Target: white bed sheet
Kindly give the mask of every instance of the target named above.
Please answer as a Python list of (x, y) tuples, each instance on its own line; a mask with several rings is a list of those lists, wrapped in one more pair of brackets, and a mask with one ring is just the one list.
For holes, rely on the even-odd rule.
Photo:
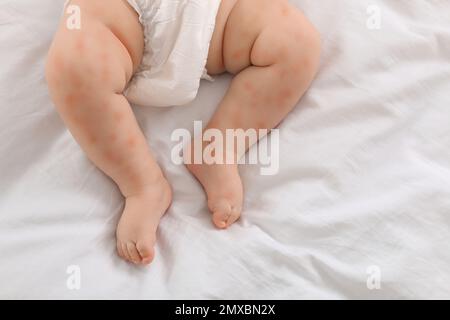
[[(241, 167), (246, 192), (245, 211), (241, 221), (227, 231), (216, 231), (211, 224), (201, 187), (185, 170), (170, 161), (170, 134), (176, 127), (192, 129), (194, 120), (207, 120), (225, 91), (230, 78), (226, 76), (202, 85), (198, 99), (188, 107), (168, 109), (135, 109), (141, 125), (174, 188), (175, 200), (159, 229), (156, 261), (148, 268), (137, 268), (121, 261), (115, 254), (114, 230), (122, 207), (122, 200), (116, 187), (87, 160), (64, 126), (50, 102), (43, 73), (45, 57), (62, 8), (63, 0), (0, 0), (0, 298), (120, 298), (154, 299), (159, 298), (289, 298), (450, 298), (450, 19), (450, 1), (398, 0), (293, 0), (319, 28), (323, 36), (322, 65), (317, 79), (298, 107), (281, 126), (281, 169), (277, 176), (259, 176), (259, 166)], [(366, 27), (367, 7), (376, 4), (381, 11), (381, 30), (370, 30)], [(66, 285), (69, 265), (78, 265), (81, 271), (81, 290), (69, 290)], [(371, 265), (381, 272), (381, 289), (369, 290), (366, 284)]]

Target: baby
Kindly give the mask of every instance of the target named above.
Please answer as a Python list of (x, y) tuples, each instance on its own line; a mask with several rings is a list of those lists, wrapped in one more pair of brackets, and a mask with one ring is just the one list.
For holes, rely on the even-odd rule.
[[(320, 41), (318, 33), (301, 12), (285, 0), (72, 0), (66, 4), (65, 14), (48, 54), (46, 73), (51, 96), (61, 117), (90, 160), (117, 184), (126, 201), (116, 232), (118, 253), (123, 259), (136, 264), (149, 264), (153, 260), (156, 231), (161, 218), (171, 204), (172, 198), (171, 188), (155, 159), (130, 107), (130, 103), (142, 106), (169, 106), (185, 104), (195, 98), (202, 78), (227, 72), (235, 76), (227, 92), (205, 130), (216, 129), (224, 133), (226, 129), (273, 129), (288, 115), (311, 84), (319, 65)], [(236, 161), (232, 164), (190, 164), (186, 167), (198, 179), (205, 191), (215, 227), (225, 230), (241, 216), (243, 200), (243, 189)], [(68, 20), (74, 18), (73, 14), (80, 16), (79, 26)]]

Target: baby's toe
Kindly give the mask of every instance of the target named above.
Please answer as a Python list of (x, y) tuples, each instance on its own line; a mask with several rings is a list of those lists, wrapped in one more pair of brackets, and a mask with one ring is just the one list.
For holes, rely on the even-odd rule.
[(131, 262), (135, 263), (133, 264), (137, 264), (141, 263), (141, 256), (140, 256), (135, 244), (131, 242), (128, 242), (126, 246), (127, 246), (128, 253), (131, 259)]
[(149, 264), (153, 261), (154, 257), (154, 250), (153, 245), (151, 241), (138, 241), (136, 246), (137, 250), (139, 253), (142, 260), (140, 261), (144, 264)]
[(227, 222), (230, 216), (229, 212), (227, 211), (214, 211), (213, 214), (213, 222), (217, 228), (222, 229), (228, 228), (227, 227)]
[(216, 205), (211, 206), (211, 210), (213, 214), (213, 221), (216, 226), (220, 229), (224, 229), (230, 226), (239, 219), (242, 210), (237, 207), (239, 206), (231, 205), (227, 200), (219, 200)]
[(120, 258), (125, 259), (125, 257), (123, 253), (122, 246), (122, 244), (119, 240), (118, 242), (117, 240), (116, 245), (117, 252)]
[(227, 227), (232, 225), (233, 224), (240, 218), (242, 210), (242, 208), (237, 206), (231, 206), (231, 214), (227, 222)]
[(126, 243), (122, 242), (121, 241), (120, 247), (121, 245), (121, 251), (123, 256), (122, 256), (124, 260), (131, 262), (132, 260), (130, 255), (129, 254), (128, 249)]

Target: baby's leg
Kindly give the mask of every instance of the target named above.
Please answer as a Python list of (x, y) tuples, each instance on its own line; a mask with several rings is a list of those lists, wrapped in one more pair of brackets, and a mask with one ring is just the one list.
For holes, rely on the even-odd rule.
[[(142, 32), (136, 14), (122, 0), (116, 0), (106, 3), (101, 1), (79, 0), (71, 3), (81, 5), (82, 21), (81, 30), (68, 30), (63, 20), (49, 53), (47, 67), (47, 78), (52, 98), (62, 118), (79, 144), (94, 163), (116, 182), (126, 199), (125, 208), (117, 229), (117, 248), (121, 257), (133, 262), (146, 264), (152, 261), (154, 254), (155, 233), (160, 219), (170, 204), (171, 198), (170, 188), (159, 167), (151, 154), (145, 138), (139, 127), (129, 104), (122, 93), (133, 72), (133, 68), (141, 61), (137, 49), (142, 48)], [(101, 16), (102, 12), (116, 12), (124, 16), (111, 19), (107, 16)], [(112, 21), (127, 21), (126, 25), (116, 24)], [(131, 46), (133, 50), (128, 50), (124, 43)], [(101, 8), (103, 3), (109, 8)], [(127, 35), (135, 39), (130, 41)]]
[[(207, 127), (221, 130), (224, 135), (226, 129), (272, 129), (278, 125), (294, 107), (310, 85), (318, 68), (320, 52), (320, 41), (318, 33), (306, 19), (303, 14), (285, 0), (239, 0), (228, 18), (223, 45), (224, 66), (226, 70), (236, 75), (227, 93)], [(192, 173), (199, 179), (207, 193), (209, 207), (213, 214), (213, 220), (217, 227), (226, 228), (239, 218), (242, 208), (243, 191), (237, 165), (203, 165), (188, 165)]]

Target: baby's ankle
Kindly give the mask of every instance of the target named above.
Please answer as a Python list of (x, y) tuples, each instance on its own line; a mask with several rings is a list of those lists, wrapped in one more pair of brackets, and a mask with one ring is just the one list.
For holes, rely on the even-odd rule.
[(137, 184), (124, 186), (120, 187), (122, 195), (126, 198), (144, 196), (162, 194), (160, 195), (166, 197), (168, 193), (171, 194), (171, 189), (169, 184), (167, 180), (162, 173), (158, 173), (149, 177), (145, 179), (141, 182)]

